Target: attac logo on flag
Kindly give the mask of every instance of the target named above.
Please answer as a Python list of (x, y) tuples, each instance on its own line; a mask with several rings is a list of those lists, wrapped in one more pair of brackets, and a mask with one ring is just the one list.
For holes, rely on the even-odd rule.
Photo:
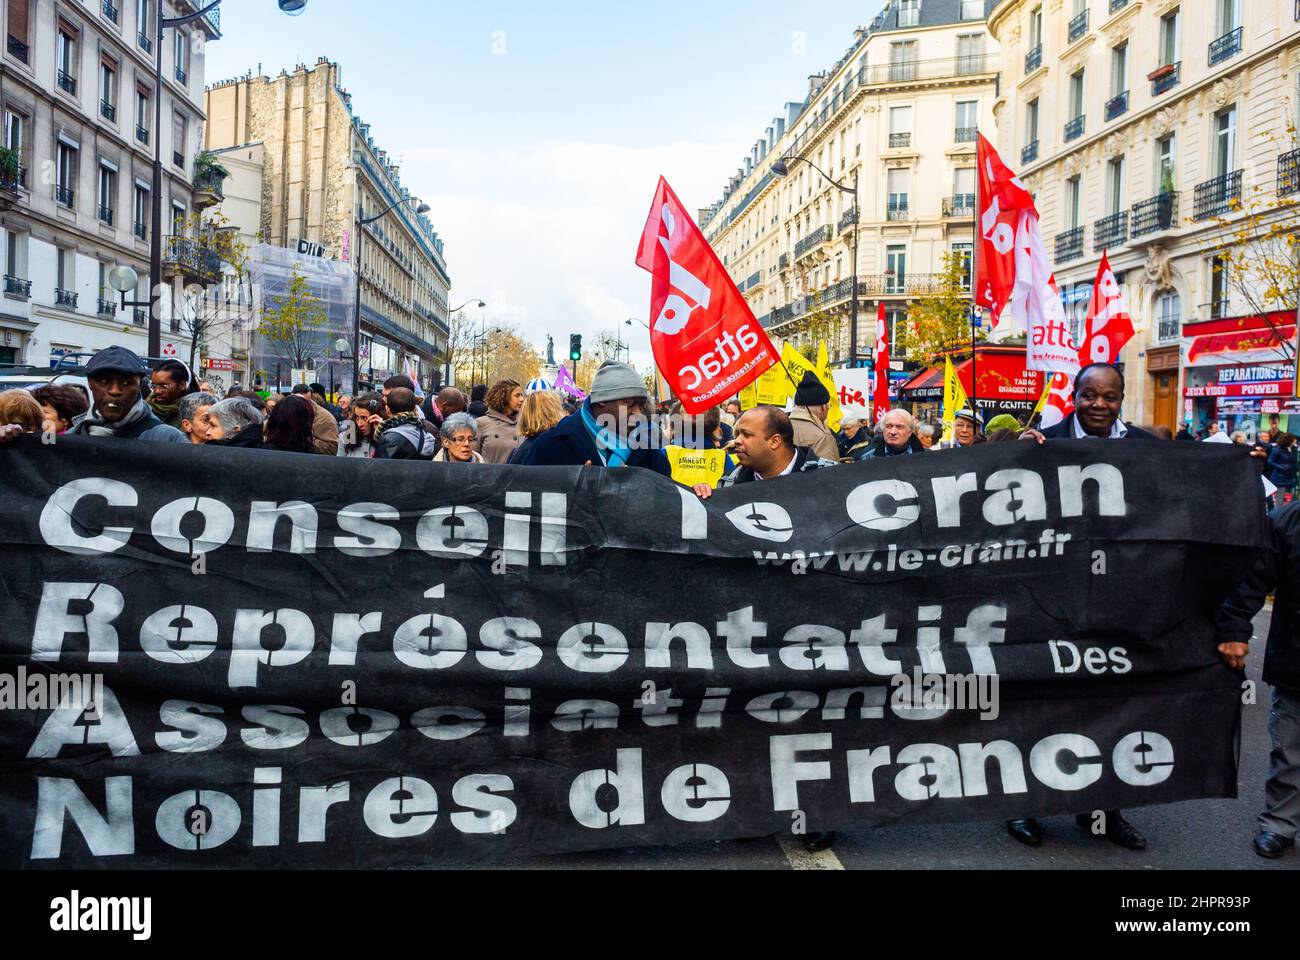
[(980, 199), (980, 244), (975, 285), (977, 305), (989, 308), (993, 328), (1006, 322), (1012, 330), (1025, 330), (1027, 337), (1027, 369), (1073, 374), (1078, 368), (1078, 352), (1069, 328), (1039, 226), (1039, 217), (1031, 195), (981, 134), (977, 142)]
[(778, 362), (774, 347), (697, 225), (693, 221), (665, 180), (661, 176), (635, 263), (652, 274), (651, 337), (656, 362), (687, 414), (700, 414), (737, 393)]

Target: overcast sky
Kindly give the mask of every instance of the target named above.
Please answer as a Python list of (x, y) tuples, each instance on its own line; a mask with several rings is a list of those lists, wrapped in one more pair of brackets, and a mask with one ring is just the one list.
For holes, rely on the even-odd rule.
[(379, 145), (400, 162), (403, 184), (432, 206), (430, 217), (446, 243), (453, 306), (474, 297), (487, 300), (486, 321), (512, 324), (543, 351), (548, 332), (556, 338), (557, 358), (564, 359), (570, 332), (593, 338), (598, 330), (618, 327), (631, 336), (637, 366), (650, 364), (646, 329), (624, 325), (626, 318), (647, 318), (650, 279), (632, 261), (659, 174), (664, 174), (691, 211), (719, 199), (723, 185), (786, 102), (804, 99), (808, 75), (833, 64), (850, 45), (854, 27), (867, 23), (883, 4), (825, 0), (813, 5), (777, 0), (723, 3), (716, 0), (635, 0), (446, 3), (415, 0), (310, 0), (305, 13), (293, 18), (280, 14), (273, 0), (226, 0), (221, 9), (222, 39), (207, 46), (207, 83), (261, 68), (268, 74), (325, 56), (341, 64), (343, 83)]

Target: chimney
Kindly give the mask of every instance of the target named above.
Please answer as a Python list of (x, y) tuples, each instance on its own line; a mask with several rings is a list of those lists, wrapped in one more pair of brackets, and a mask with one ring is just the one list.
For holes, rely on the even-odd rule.
[(776, 144), (784, 135), (786, 128), (786, 121), (784, 117), (778, 117), (774, 119), (773, 128), (775, 138), (771, 141), (774, 148)]
[(786, 125), (787, 129), (793, 128), (805, 105), (800, 102), (788, 102), (786, 105)]

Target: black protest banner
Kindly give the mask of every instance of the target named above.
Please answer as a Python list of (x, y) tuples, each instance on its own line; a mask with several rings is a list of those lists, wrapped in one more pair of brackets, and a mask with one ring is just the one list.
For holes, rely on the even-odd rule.
[(0, 502), (0, 666), (19, 699), (0, 711), (0, 865), (7, 867), (338, 866), (406, 865), (927, 821), (977, 820), (1131, 807), (1234, 794), (1242, 677), (1216, 656), (1212, 614), (1265, 537), (1258, 473), (1239, 451), (1143, 442), (1011, 444), (848, 466), (721, 491), (707, 504), (649, 472), (371, 462), (68, 438), (48, 447), (28, 437), (0, 452), (6, 495)]

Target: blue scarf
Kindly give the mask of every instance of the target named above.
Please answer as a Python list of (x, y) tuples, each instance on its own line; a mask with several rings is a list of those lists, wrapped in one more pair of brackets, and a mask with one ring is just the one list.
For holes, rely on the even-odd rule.
[(598, 423), (591, 409), (591, 403), (588, 399), (581, 405), (580, 414), (584, 425), (592, 436), (603, 464), (608, 467), (625, 467), (632, 451), (630, 446), (621, 446), (619, 438)]

